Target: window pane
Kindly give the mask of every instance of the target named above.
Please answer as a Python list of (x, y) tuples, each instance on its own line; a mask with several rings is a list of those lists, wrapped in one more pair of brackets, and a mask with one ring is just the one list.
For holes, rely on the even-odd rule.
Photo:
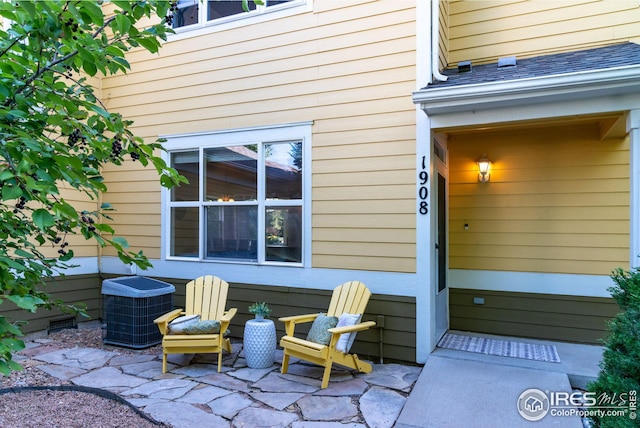
[(199, 156), (198, 151), (192, 151), (190, 152), (180, 152), (171, 154), (171, 166), (177, 170), (180, 174), (184, 176), (189, 180), (188, 184), (182, 183), (180, 186), (172, 188), (171, 193), (171, 201), (199, 201)]
[(272, 6), (273, 6), (285, 3), (292, 1), (293, 0), (268, 0), (267, 3), (267, 7)]
[[(208, 0), (208, 20), (212, 20), (221, 18), (242, 13), (246, 13), (242, 7), (242, 0)], [(249, 10), (255, 10), (257, 5), (252, 1), (248, 1)]]
[(171, 256), (190, 257), (198, 257), (199, 251), (199, 216), (197, 207), (177, 207), (171, 209), (171, 221), (172, 219), (171, 234), (172, 238), (170, 252)]
[(181, 27), (198, 23), (198, 5), (201, 0), (178, 0), (176, 7), (178, 9), (174, 11), (172, 24), (173, 28)]
[(206, 208), (207, 222), (207, 231), (206, 258), (236, 259), (252, 261), (257, 261), (257, 206), (214, 206)]
[(302, 212), (301, 207), (271, 207), (266, 209), (265, 223), (266, 231), (266, 261), (302, 262)]
[(235, 146), (205, 149), (206, 168), (205, 195), (207, 201), (218, 201), (223, 202), (257, 200), (257, 146)]
[(282, 199), (286, 200), (297, 199), (302, 199), (302, 143), (298, 142), (288, 143), (270, 143), (265, 145), (266, 167), (266, 199)]

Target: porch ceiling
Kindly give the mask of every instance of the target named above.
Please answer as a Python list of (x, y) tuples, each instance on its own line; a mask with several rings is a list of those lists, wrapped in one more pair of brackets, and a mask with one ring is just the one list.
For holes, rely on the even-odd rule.
[(603, 114), (576, 116), (568, 116), (509, 122), (496, 122), (488, 124), (478, 125), (455, 126), (444, 128), (433, 128), (433, 132), (449, 135), (459, 135), (482, 132), (484, 131), (489, 132), (497, 130), (504, 131), (515, 131), (523, 129), (527, 130), (548, 128), (560, 125), (580, 125), (588, 127), (594, 127), (599, 130), (600, 140), (608, 138), (618, 138), (626, 136), (626, 112), (612, 112), (607, 114)]

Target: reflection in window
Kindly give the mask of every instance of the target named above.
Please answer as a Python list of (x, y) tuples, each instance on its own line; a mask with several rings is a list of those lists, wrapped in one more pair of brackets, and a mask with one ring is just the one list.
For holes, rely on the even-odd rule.
[(175, 28), (181, 27), (189, 25), (197, 24), (199, 19), (199, 9), (198, 5), (201, 0), (178, 0), (176, 6), (177, 10), (174, 11), (172, 24), (174, 29)]
[(172, 236), (170, 248), (170, 253), (172, 256), (185, 257), (198, 257), (199, 251), (198, 242), (199, 244), (199, 216), (197, 207), (176, 207), (171, 209), (172, 229)]
[(294, 262), (299, 263), (302, 261), (302, 211), (300, 206), (288, 207), (267, 208), (265, 218), (266, 261), (272, 261)]
[(210, 148), (205, 150), (206, 168), (205, 194), (208, 201), (216, 201), (225, 202), (257, 200), (257, 146), (237, 146)]
[(248, 206), (212, 206), (206, 208), (206, 223), (207, 227), (206, 236), (206, 258), (231, 259), (249, 261), (257, 261), (257, 206)]
[(176, 152), (171, 155), (171, 166), (177, 170), (182, 175), (188, 179), (189, 183), (182, 183), (180, 186), (172, 188), (171, 193), (171, 201), (199, 201), (199, 151), (190, 151), (188, 152)]
[(296, 0), (263, 0), (263, 4), (257, 5), (254, 1), (250, 0), (247, 3), (249, 11), (245, 11), (242, 6), (242, 0), (177, 0), (173, 14), (172, 27), (177, 28), (200, 24), (200, 26), (208, 22), (233, 16), (244, 14), (247, 16), (252, 16), (256, 13), (260, 13), (280, 5), (291, 2), (295, 2), (304, 4), (304, 1)]
[(302, 142), (294, 142), (292, 143), (273, 143), (265, 144), (266, 168), (266, 198), (283, 200), (292, 199), (302, 199)]
[[(246, 12), (242, 9), (242, 0), (208, 0), (208, 20), (212, 20)], [(249, 10), (255, 10), (257, 5), (252, 1), (248, 1)]]

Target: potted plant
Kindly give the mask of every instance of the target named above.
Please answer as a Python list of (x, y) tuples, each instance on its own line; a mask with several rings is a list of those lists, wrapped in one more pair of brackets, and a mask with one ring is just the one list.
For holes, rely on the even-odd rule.
[(254, 320), (248, 320), (245, 325), (244, 336), (244, 353), (247, 366), (251, 368), (264, 368), (271, 367), (274, 363), (275, 352), (277, 343), (275, 326), (272, 320), (268, 320), (271, 310), (265, 302), (256, 302), (248, 307), (248, 311), (255, 316)]
[(256, 320), (262, 320), (270, 317), (271, 310), (268, 305), (264, 302), (255, 302), (254, 304), (250, 305), (248, 309), (249, 313), (254, 314)]

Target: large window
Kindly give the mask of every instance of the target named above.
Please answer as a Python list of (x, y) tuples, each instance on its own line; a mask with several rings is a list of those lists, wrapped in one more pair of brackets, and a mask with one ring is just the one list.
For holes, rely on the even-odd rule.
[[(170, 164), (189, 180), (189, 184), (184, 184), (167, 192), (166, 204), (167, 226), (167, 257), (174, 258), (260, 263), (303, 263), (304, 205), (304, 138), (229, 143), (223, 132), (211, 136), (201, 135), (182, 137), (178, 148), (169, 151)], [(171, 149), (173, 139), (169, 138), (168, 145)], [(189, 142), (198, 144), (189, 148)], [(234, 134), (235, 140), (243, 139)]]
[(291, 5), (305, 3), (301, 0), (264, 0), (264, 5), (257, 5), (252, 1), (248, 1), (249, 11), (245, 12), (242, 7), (242, 0), (178, 0), (177, 2), (172, 24), (173, 28), (177, 28), (189, 26), (201, 26), (215, 20), (221, 20), (231, 18), (240, 18), (257, 13), (274, 10), (279, 6), (285, 4)]

